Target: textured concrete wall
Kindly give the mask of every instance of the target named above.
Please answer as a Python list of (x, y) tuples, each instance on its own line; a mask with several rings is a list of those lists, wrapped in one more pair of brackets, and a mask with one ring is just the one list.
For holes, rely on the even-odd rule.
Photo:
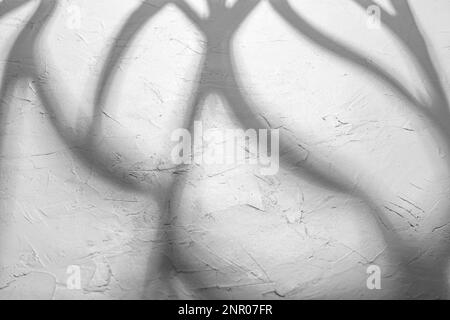
[[(225, 26), (205, 23), (203, 32), (175, 5), (162, 6), (157, 1), (87, 0), (60, 0), (53, 9), (51, 0), (5, 0), (0, 2), (0, 71), (2, 75), (0, 147), (0, 298), (89, 299), (167, 298), (242, 298), (267, 299), (330, 298), (446, 298), (447, 280), (449, 205), (448, 155), (450, 118), (445, 94), (449, 88), (450, 3), (446, 0), (410, 1), (414, 21), (404, 6), (383, 1), (380, 28), (367, 25), (366, 7), (347, 0), (292, 0), (289, 7), (281, 1), (261, 1), (243, 20), (235, 34), (223, 36), (218, 46), (229, 39), (234, 69), (206, 69), (206, 77), (240, 89), (243, 99), (240, 103), (235, 92), (228, 97), (220, 90), (208, 92), (200, 71), (206, 54)], [(171, 162), (171, 133), (186, 124), (195, 89), (207, 92), (196, 114), (206, 128), (241, 128), (243, 122), (261, 121), (280, 130), (287, 144), (282, 147), (279, 173), (271, 176), (261, 175), (257, 167), (246, 165), (194, 165), (177, 169)], [(381, 289), (368, 290), (367, 269), (374, 264), (381, 270)], [(210, 15), (205, 1), (190, 0), (191, 11), (206, 20)], [(232, 111), (244, 109), (243, 101), (252, 107), (253, 115)], [(73, 280), (79, 267), (81, 288)], [(119, 34), (131, 15), (126, 32)], [(217, 57), (230, 55), (217, 49)]]

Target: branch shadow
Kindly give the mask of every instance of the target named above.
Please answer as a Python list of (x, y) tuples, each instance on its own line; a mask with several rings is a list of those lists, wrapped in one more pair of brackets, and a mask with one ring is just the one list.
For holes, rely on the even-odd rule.
[[(197, 76), (196, 86), (188, 103), (189, 111), (184, 120), (184, 127), (192, 132), (194, 122), (200, 115), (202, 102), (209, 94), (219, 94), (226, 102), (244, 129), (273, 129), (258, 113), (258, 109), (243, 93), (237, 76), (237, 67), (233, 55), (233, 39), (238, 29), (262, 0), (239, 0), (229, 8), (224, 0), (208, 0), (209, 17), (200, 19), (184, 0), (145, 0), (126, 20), (111, 48), (102, 69), (95, 95), (92, 120), (85, 130), (74, 130), (69, 124), (63, 113), (64, 108), (59, 95), (51, 90), (45, 74), (40, 73), (36, 59), (37, 47), (49, 18), (54, 12), (57, 5), (57, 0), (41, 0), (38, 7), (15, 41), (8, 55), (7, 64), (0, 88), (1, 126), (5, 126), (9, 106), (12, 101), (10, 94), (19, 81), (31, 79), (58, 135), (71, 150), (73, 156), (86, 166), (91, 168), (107, 181), (119, 187), (145, 194), (154, 198), (160, 208), (159, 239), (161, 246), (156, 255), (152, 255), (148, 263), (148, 275), (159, 273), (168, 290), (176, 294), (171, 283), (174, 277), (192, 287), (202, 283), (201, 276), (191, 275), (187, 276), (179, 275), (173, 263), (175, 253), (173, 235), (177, 233), (174, 222), (178, 209), (173, 200), (182, 198), (190, 166), (180, 166), (174, 172), (174, 180), (167, 188), (149, 181), (136, 180), (126, 168), (107, 169), (112, 167), (106, 156), (94, 146), (95, 137), (99, 135), (103, 117), (102, 109), (105, 104), (120, 61), (139, 32), (168, 3), (176, 5), (206, 38), (206, 47)], [(417, 26), (413, 33), (420, 35), (416, 40), (405, 40), (404, 32), (412, 29), (402, 26), (402, 19), (411, 24), (407, 3), (396, 3), (396, 8), (405, 14), (402, 18), (383, 21), (414, 53), (419, 66), (427, 76), (433, 95), (432, 108), (427, 108), (423, 98), (418, 98), (388, 72), (376, 64), (370, 63), (357, 51), (341, 43), (315, 28), (298, 14), (286, 0), (269, 0), (275, 11), (298, 32), (326, 50), (369, 72), (392, 87), (402, 96), (435, 127), (439, 129), (440, 135), (450, 146), (450, 133), (446, 125), (448, 116), (448, 102), (426, 44)], [(402, 248), (406, 247), (373, 197), (337, 169), (332, 173), (327, 169), (329, 164), (323, 161), (319, 155), (312, 155), (302, 162), (300, 151), (288, 135), (282, 132), (280, 148), (289, 151), (281, 159), (282, 165), (294, 175), (320, 187), (361, 200), (371, 211), (379, 223), (379, 228), (390, 249), (388, 255), (392, 260), (401, 263), (414, 281), (414, 275), (405, 259), (407, 252)], [(32, 0), (6, 0), (0, 4), (0, 17)], [(148, 277), (144, 287), (151, 291), (154, 278)], [(429, 288), (443, 296), (443, 280), (438, 288)], [(202, 298), (219, 298), (211, 294), (197, 293)], [(362, 7), (372, 1), (354, 0)], [(438, 272), (444, 271), (441, 265), (432, 269)], [(143, 298), (153, 294), (146, 290)], [(4, 148), (0, 140), (0, 152)], [(229, 75), (225, 80), (223, 74)]]
[[(245, 129), (272, 129), (257, 114), (241, 92), (240, 85), (235, 77), (236, 67), (232, 55), (232, 44), (233, 38), (238, 28), (260, 1), (238, 1), (233, 8), (226, 8), (225, 1), (213, 0), (208, 2), (211, 17), (207, 19), (196, 18), (192, 19), (193, 13), (189, 11), (186, 15), (198, 29), (202, 32), (206, 39), (206, 50), (196, 83), (189, 105), (190, 114), (186, 116), (185, 128), (192, 132), (193, 122), (199, 116), (201, 103), (209, 94), (217, 94), (223, 97)], [(318, 186), (354, 197), (364, 202), (380, 222), (380, 229), (387, 243), (394, 246), (399, 240), (382, 212), (368, 194), (339, 172), (333, 175), (326, 171), (327, 164), (315, 159), (302, 162), (298, 153), (292, 152), (282, 158), (282, 163), (289, 168), (292, 173)], [(169, 278), (173, 269), (171, 252), (173, 252), (172, 241), (168, 235), (171, 234), (171, 225), (176, 216), (171, 200), (181, 198), (185, 184), (185, 174), (178, 174), (167, 193), (168, 198), (163, 201), (167, 203), (167, 208), (162, 203), (160, 208), (165, 208), (165, 218), (161, 220), (162, 240), (167, 246), (163, 251), (164, 258), (157, 259), (160, 264), (159, 269), (165, 271), (163, 277)], [(144, 2), (127, 20), (119, 34), (118, 40), (114, 47), (106, 65), (100, 83), (104, 85), (99, 88), (100, 97), (111, 80), (115, 66), (125, 51), (121, 42), (124, 35), (129, 35), (125, 40), (128, 45), (130, 38), (136, 36), (129, 33), (139, 30), (156, 12), (153, 8), (147, 11), (147, 18), (139, 14), (146, 11)], [(292, 143), (285, 134), (281, 139), (281, 149), (292, 149)], [(182, 281), (195, 285), (201, 283), (201, 279), (191, 275)], [(185, 12), (186, 4), (181, 1), (169, 1)], [(99, 98), (97, 106), (103, 105), (103, 101)], [(136, 15), (139, 15), (138, 24), (135, 23)], [(149, 261), (149, 266), (154, 265), (154, 261)], [(148, 279), (148, 285), (155, 279)], [(225, 81), (223, 75), (228, 75)], [(208, 298), (212, 296), (202, 296)]]
[[(427, 93), (431, 98), (429, 102), (424, 96), (417, 97), (390, 73), (378, 65), (370, 61), (358, 50), (335, 39), (331, 35), (321, 31), (310, 23), (292, 7), (288, 0), (269, 0), (272, 7), (293, 29), (316, 45), (347, 62), (364, 70), (376, 78), (386, 83), (409, 102), (412, 110), (424, 117), (430, 128), (435, 130), (434, 138), (449, 150), (450, 142), (450, 116), (448, 100), (424, 37), (419, 28), (409, 4), (406, 0), (394, 0), (390, 2), (396, 11), (395, 15), (390, 14), (381, 8), (381, 21), (386, 27), (408, 51), (412, 57), (416, 68), (426, 77)], [(450, 246), (442, 249), (439, 259), (433, 262), (414, 262), (415, 259), (407, 259), (408, 254), (400, 254), (402, 262), (411, 283), (420, 283), (417, 288), (419, 292), (424, 288), (432, 293), (435, 297), (442, 298), (447, 295), (447, 282), (445, 269), (448, 265), (447, 260), (450, 254)], [(364, 10), (372, 5), (377, 5), (373, 0), (350, 0)], [(417, 269), (422, 273), (435, 275), (435, 279), (430, 283), (424, 283), (422, 274), (418, 274)], [(397, 247), (406, 247), (406, 243)], [(450, 168), (450, 162), (446, 166)]]
[[(58, 5), (58, 0), (40, 0), (37, 6), (14, 40), (7, 54), (4, 70), (0, 84), (0, 124), (3, 132), (8, 123), (8, 116), (10, 112), (10, 107), (14, 100), (13, 92), (18, 84), (28, 82), (33, 88), (42, 105), (51, 124), (58, 136), (67, 148), (70, 154), (83, 165), (93, 171), (102, 179), (124, 190), (130, 190), (137, 193), (146, 194), (152, 192), (157, 195), (163, 192), (159, 186), (145, 177), (141, 179), (132, 174), (125, 168), (114, 167), (114, 163), (107, 156), (94, 145), (95, 136), (91, 130), (83, 130), (84, 124), (77, 124), (78, 128), (74, 128), (69, 122), (64, 112), (67, 107), (62, 101), (61, 92), (55, 92), (49, 82), (49, 71), (40, 67), (38, 59), (39, 48), (44, 32)], [(0, 18), (26, 4), (35, 2), (31, 0), (4, 0), (0, 5)], [(2, 136), (0, 140), (0, 166), (2, 166), (3, 154), (5, 150), (4, 140), (6, 136)], [(99, 125), (97, 118), (93, 116), (91, 126)], [(5, 194), (5, 199), (9, 196)], [(2, 218), (6, 213), (2, 213)]]

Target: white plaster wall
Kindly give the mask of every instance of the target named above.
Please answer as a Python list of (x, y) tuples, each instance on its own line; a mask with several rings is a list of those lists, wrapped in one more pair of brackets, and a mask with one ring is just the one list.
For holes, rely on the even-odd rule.
[[(243, 166), (195, 166), (186, 171), (183, 191), (170, 202), (176, 213), (167, 232), (172, 245), (164, 268), (174, 267), (168, 276), (159, 269), (159, 252), (168, 250), (159, 237), (161, 191), (154, 196), (112, 182), (77, 156), (78, 148), (61, 139), (35, 85), (40, 81), (56, 102), (59, 122), (65, 129), (84, 130), (91, 116), (102, 66), (121, 26), (141, 1), (101, 0), (60, 0), (35, 48), (36, 66), (29, 66), (33, 52), (24, 52), (12, 62), (8, 54), (14, 41), (40, 2), (32, 0), (0, 19), (0, 74), (5, 74), (7, 65), (16, 64), (16, 76), (31, 67), (41, 78), (20, 80), (2, 105), (0, 188), (0, 298), (87, 299), (176, 298), (250, 298), (254, 299), (345, 298), (436, 298), (433, 285), (448, 279), (438, 272), (448, 250), (448, 145), (416, 108), (389, 85), (366, 70), (341, 59), (302, 36), (276, 14), (266, 1), (261, 2), (241, 27), (233, 42), (239, 82), (245, 96), (274, 127), (280, 127), (306, 149), (309, 157), (321, 157), (327, 174), (339, 173), (370, 196), (371, 201), (319, 186), (305, 177), (293, 175), (283, 163), (276, 176), (260, 176), (256, 167)], [(170, 169), (171, 132), (182, 125), (205, 44), (202, 34), (175, 6), (167, 6), (140, 31), (118, 66), (106, 100), (95, 148), (108, 170), (125, 170), (132, 182), (165, 190), (178, 174)], [(406, 49), (385, 29), (367, 29), (365, 12), (349, 0), (304, 0), (290, 2), (295, 9), (321, 30), (358, 50), (393, 74), (396, 79), (417, 96), (429, 97), (423, 77)], [(450, 88), (447, 75), (450, 70), (450, 2), (417, 0), (410, 2), (446, 91)], [(208, 127), (240, 128), (224, 98), (213, 94), (203, 104), (201, 117)], [(375, 263), (382, 271), (382, 290), (368, 290), (366, 268)], [(70, 290), (66, 285), (70, 265), (81, 266), (82, 290)], [(386, 242), (384, 226), (375, 213), (382, 210), (397, 239)], [(188, 1), (202, 16), (208, 16), (203, 0)], [(75, 18), (73, 8), (80, 8), (80, 24)], [(392, 257), (400, 252), (403, 260)]]

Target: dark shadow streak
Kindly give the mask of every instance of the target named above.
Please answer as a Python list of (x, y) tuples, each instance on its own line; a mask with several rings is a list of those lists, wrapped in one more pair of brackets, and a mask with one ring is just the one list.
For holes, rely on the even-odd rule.
[[(210, 17), (199, 25), (196, 21), (192, 21), (205, 36), (207, 47), (202, 68), (197, 81), (198, 85), (190, 104), (191, 115), (187, 117), (186, 128), (192, 129), (193, 122), (200, 113), (199, 107), (204, 98), (211, 94), (216, 93), (223, 97), (233, 111), (236, 117), (246, 129), (269, 129), (264, 121), (260, 120), (241, 93), (239, 84), (235, 78), (236, 71), (232, 59), (232, 39), (239, 26), (260, 1), (238, 1), (233, 9), (225, 9), (223, 1), (209, 1)], [(391, 247), (398, 244), (399, 240), (393, 232), (393, 228), (370, 196), (338, 172), (333, 176), (323, 170), (320, 165), (310, 160), (301, 163), (299, 154), (292, 153), (282, 158), (283, 164), (288, 167), (294, 174), (326, 189), (350, 195), (363, 201), (371, 210), (377, 219), (381, 220), (380, 227), (386, 241)], [(185, 185), (184, 175), (178, 175), (169, 193), (167, 218), (163, 220), (161, 229), (165, 230), (172, 222), (176, 216), (170, 203), (171, 199), (180, 199)], [(169, 261), (171, 259), (169, 252), (173, 252), (171, 245), (171, 240), (166, 237), (168, 232), (164, 231), (165, 235), (163, 242), (167, 243), (168, 247), (165, 251)], [(293, 143), (288, 141), (287, 136), (282, 136), (281, 149), (292, 148)], [(194, 283), (201, 283), (200, 279), (191, 276), (183, 280)], [(169, 268), (170, 262), (166, 261), (162, 268)], [(224, 74), (228, 76), (227, 80), (223, 79)], [(323, 168), (328, 164), (322, 163)]]
[[(396, 38), (403, 44), (414, 59), (416, 66), (425, 76), (427, 88), (427, 92), (431, 97), (431, 101), (427, 102), (425, 98), (417, 98), (387, 71), (375, 64), (369, 61), (357, 50), (336, 40), (332, 37), (314, 27), (295, 11), (287, 0), (269, 0), (272, 7), (285, 21), (301, 35), (317, 45), (347, 62), (365, 70), (377, 78), (388, 84), (408, 101), (416, 112), (424, 116), (434, 133), (435, 138), (450, 150), (450, 117), (448, 101), (424, 38), (416, 22), (407, 0), (395, 0), (390, 2), (396, 11), (396, 15), (391, 15), (381, 8), (381, 21)], [(408, 274), (410, 283), (421, 282), (419, 289), (424, 288), (430, 292), (436, 297), (446, 297), (447, 285), (445, 270), (448, 264), (447, 258), (450, 254), (450, 250), (446, 247), (442, 249), (439, 261), (419, 263), (413, 266), (407, 254), (401, 253), (404, 268)], [(364, 10), (371, 5), (377, 5), (373, 0), (352, 0)], [(435, 275), (434, 283), (425, 283), (422, 279), (423, 274), (418, 275), (416, 270), (428, 275)], [(398, 243), (397, 248), (407, 248), (406, 243), (402, 244)], [(450, 168), (450, 162), (446, 165)]]
[[(188, 11), (187, 15), (207, 39), (207, 48), (197, 82), (198, 86), (190, 103), (190, 115), (186, 118), (185, 127), (191, 129), (194, 120), (199, 114), (199, 108), (203, 99), (213, 92), (222, 95), (234, 112), (237, 118), (245, 128), (262, 129), (270, 129), (258, 118), (242, 95), (237, 81), (234, 76), (231, 41), (239, 26), (260, 1), (254, 0), (239, 1), (231, 8), (225, 8), (225, 2), (220, 0), (207, 2), (210, 6), (210, 17), (206, 20), (194, 17), (193, 11)], [(72, 128), (66, 126), (62, 112), (63, 108), (58, 103), (59, 99), (46, 87), (46, 76), (37, 74), (37, 68), (32, 67), (27, 73), (23, 73), (15, 80), (30, 78), (34, 80), (38, 95), (49, 114), (52, 123), (59, 135), (68, 146), (72, 146), (73, 154), (86, 165), (91, 167), (103, 177), (120, 186), (142, 191), (141, 183), (128, 180), (129, 176), (127, 171), (111, 172), (104, 169), (108, 167), (106, 161), (99, 162), (101, 154), (91, 146), (96, 130), (101, 127), (101, 116), (94, 116), (88, 134), (80, 136), (73, 132)], [(137, 33), (167, 2), (158, 1), (156, 5), (145, 2), (131, 15), (120, 32), (105, 64), (97, 91), (95, 108), (97, 114), (101, 110), (118, 62)], [(168, 190), (149, 190), (158, 202), (163, 215), (160, 226), (162, 243), (165, 243), (163, 253), (169, 259), (160, 258), (150, 261), (149, 265), (159, 266), (163, 276), (170, 273), (167, 262), (173, 261), (171, 254), (173, 250), (170, 236), (172, 229), (171, 223), (175, 217), (171, 200), (181, 198), (185, 184), (185, 176), (179, 173)], [(356, 186), (338, 174), (333, 177), (323, 171), (314, 163), (299, 163), (298, 155), (290, 155), (282, 159), (284, 163), (290, 165), (290, 169), (299, 176), (328, 189), (357, 196), (368, 204), (371, 209), (377, 208), (361, 191), (356, 190)], [(17, 39), (9, 56), (18, 59), (24, 52), (31, 53), (30, 65), (35, 67), (34, 53), (46, 20), (54, 10), (56, 3), (52, 0), (43, 0), (32, 18)], [(185, 282), (198, 283), (202, 280), (192, 276), (183, 278)], [(180, 0), (174, 2), (184, 13), (187, 9), (186, 4)], [(281, 149), (290, 147), (286, 138), (282, 138)], [(232, 74), (226, 82), (223, 78), (223, 74)], [(12, 83), (6, 78), (6, 89)], [(35, 21), (42, 21), (38, 29)], [(382, 220), (380, 212), (376, 216)], [(12, 73), (8, 70), (7, 75)]]
[[(70, 126), (64, 115), (64, 107), (60, 102), (60, 96), (51, 90), (51, 86), (47, 83), (48, 70), (40, 70), (37, 55), (39, 51), (38, 46), (47, 25), (54, 13), (58, 2), (54, 0), (41, 0), (33, 13), (15, 39), (7, 55), (4, 71), (0, 85), (0, 121), (2, 133), (6, 128), (11, 105), (13, 101), (13, 91), (20, 82), (30, 81), (32, 86), (36, 89), (37, 96), (40, 100), (53, 127), (74, 158), (79, 160), (85, 167), (90, 168), (103, 179), (119, 187), (141, 193), (154, 189), (156, 193), (161, 192), (157, 186), (143, 179), (139, 182), (127, 169), (116, 168), (110, 169), (112, 164), (103, 153), (97, 150), (92, 144), (93, 136), (88, 133), (76, 130)], [(5, 0), (0, 5), (0, 18), (23, 5), (32, 1)], [(5, 150), (4, 141), (4, 135), (0, 140), (0, 161)]]
[[(10, 92), (19, 81), (26, 80), (31, 80), (36, 89), (38, 96), (47, 112), (52, 124), (55, 128), (58, 135), (70, 149), (72, 154), (85, 165), (91, 168), (103, 178), (123, 188), (141, 192), (146, 190), (141, 181), (137, 181), (126, 171), (122, 171), (119, 169), (109, 170), (108, 161), (98, 150), (91, 146), (91, 140), (93, 137), (88, 134), (78, 133), (72, 128), (65, 124), (68, 122), (64, 119), (63, 108), (58, 101), (61, 101), (46, 83), (48, 74), (44, 73), (39, 74), (38, 61), (36, 60), (37, 46), (47, 23), (54, 11), (57, 5), (57, 1), (53, 0), (41, 0), (40, 4), (33, 15), (17, 37), (8, 55), (7, 62), (3, 79), (0, 99), (3, 101), (11, 102), (8, 96)], [(8, 108), (7, 104), (4, 109)]]

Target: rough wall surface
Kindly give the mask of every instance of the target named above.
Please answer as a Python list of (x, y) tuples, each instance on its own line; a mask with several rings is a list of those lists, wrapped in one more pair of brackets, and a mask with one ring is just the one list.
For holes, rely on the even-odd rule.
[[(343, 298), (447, 298), (450, 218), (449, 167), (448, 75), (450, 71), (450, 3), (446, 0), (410, 0), (411, 16), (403, 6), (380, 0), (382, 24), (376, 29), (367, 26), (366, 1), (333, 0), (265, 1), (259, 1), (234, 33), (213, 44), (225, 26), (205, 23), (203, 32), (185, 12), (206, 19), (213, 13), (204, 0), (187, 0), (190, 10), (162, 1), (77, 0), (43, 1), (0, 0), (0, 72), (2, 76), (0, 122), (0, 298), (85, 299), (193, 298), (258, 299)], [(207, 128), (238, 128), (257, 119), (282, 132), (291, 147), (281, 150), (280, 169), (276, 175), (262, 176), (257, 167), (248, 165), (196, 165), (180, 168), (171, 163), (171, 132), (185, 125), (196, 89), (206, 90), (218, 79), (242, 92), (242, 101), (226, 90), (210, 90), (199, 100), (196, 117)], [(224, 47), (232, 51), (233, 69), (208, 68), (204, 56), (227, 56)], [(367, 289), (368, 267), (375, 265), (381, 270), (381, 289)], [(79, 289), (67, 284), (77, 267), (81, 271)], [(253, 114), (235, 112), (245, 102), (253, 107)], [(307, 173), (316, 169), (324, 179)], [(233, 42), (230, 48), (223, 44), (224, 39)], [(298, 161), (287, 161), (293, 153)]]

